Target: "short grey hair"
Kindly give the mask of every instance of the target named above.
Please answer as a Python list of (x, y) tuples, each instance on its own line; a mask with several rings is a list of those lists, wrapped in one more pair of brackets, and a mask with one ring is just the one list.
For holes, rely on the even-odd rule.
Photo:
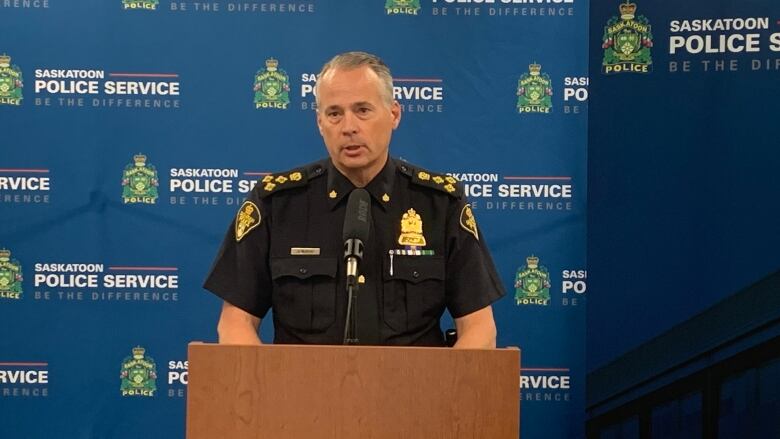
[(350, 70), (364, 66), (368, 66), (378, 77), (380, 81), (380, 93), (388, 106), (392, 105), (393, 101), (393, 79), (389, 67), (377, 56), (369, 53), (358, 51), (340, 53), (325, 63), (317, 77), (317, 82), (315, 86), (315, 91), (316, 99), (319, 109), (319, 90), (320, 80), (324, 75), (333, 70), (339, 69)]

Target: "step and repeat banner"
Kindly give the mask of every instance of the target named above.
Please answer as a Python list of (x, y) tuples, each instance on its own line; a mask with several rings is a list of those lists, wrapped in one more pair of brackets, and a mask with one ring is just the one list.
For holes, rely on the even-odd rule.
[[(463, 184), (509, 294), (494, 305), (500, 346), (521, 346), (523, 371), (518, 384), (524, 438), (566, 438), (583, 436), (584, 409), (586, 150), (588, 94), (588, 3), (584, 0), (307, 0), (181, 1), (159, 0), (0, 0), (0, 304), (4, 335), (0, 339), (0, 437), (7, 438), (183, 438), (188, 368), (186, 349), (188, 341), (215, 341), (220, 302), (201, 287), (226, 229), (246, 195), (263, 176), (325, 157), (326, 151), (316, 128), (314, 87), (321, 65), (338, 52), (360, 49), (380, 55), (391, 68), (404, 116), (391, 144), (391, 153), (414, 164), (457, 177)], [(261, 338), (272, 340), (271, 318), (265, 318)]]

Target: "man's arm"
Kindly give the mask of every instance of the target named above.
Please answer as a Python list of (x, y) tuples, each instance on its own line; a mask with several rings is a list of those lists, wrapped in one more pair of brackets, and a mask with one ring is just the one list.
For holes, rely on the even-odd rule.
[(488, 349), (496, 347), (496, 338), (497, 332), (494, 320), (491, 305), (461, 317), (454, 319), (458, 336), (458, 340), (454, 346), (456, 348), (483, 348)]
[(240, 344), (257, 345), (262, 344), (258, 334), (258, 329), (261, 322), (261, 319), (233, 305), (226, 301), (224, 301), (217, 328), (220, 344)]

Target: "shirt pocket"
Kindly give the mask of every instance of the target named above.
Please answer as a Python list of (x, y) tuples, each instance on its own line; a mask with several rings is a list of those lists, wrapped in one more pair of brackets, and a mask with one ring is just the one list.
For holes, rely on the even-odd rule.
[(335, 321), (336, 307), (336, 285), (337, 259), (324, 257), (272, 257), (270, 262), (271, 274), (273, 282), (272, 303), (273, 312), (283, 326), (305, 332), (321, 332), (330, 327)]
[(443, 311), (445, 303), (445, 262), (443, 256), (418, 256), (394, 255), (391, 260), (390, 255), (385, 255), (383, 265), (383, 284), (382, 295), (383, 319), (388, 326), (399, 333), (416, 332), (424, 329), (433, 322), (437, 322)]

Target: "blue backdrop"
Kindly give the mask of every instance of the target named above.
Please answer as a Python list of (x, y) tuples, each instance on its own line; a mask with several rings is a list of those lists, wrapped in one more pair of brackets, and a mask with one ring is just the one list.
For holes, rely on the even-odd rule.
[[(522, 430), (524, 437), (564, 438), (583, 436), (584, 391), (586, 146), (588, 77), (586, 1), (456, 3), (448, 0), (262, 0), (201, 2), (160, 0), (13, 0), (0, 3), (0, 129), (0, 249), (0, 316), (6, 333), (0, 340), (0, 438), (78, 438), (183, 437), (186, 378), (186, 345), (191, 340), (215, 341), (220, 302), (200, 287), (227, 226), (251, 185), (266, 173), (288, 169), (326, 155), (315, 125), (312, 87), (321, 65), (338, 51), (363, 50), (379, 54), (391, 67), (404, 113), (390, 152), (427, 168), (456, 175), (464, 182), (509, 294), (495, 306), (500, 346), (517, 345), (523, 349)], [(548, 280), (542, 292), (515, 288), (515, 279), (533, 255)], [(275, 95), (256, 93), (257, 76), (265, 73), (270, 59), (284, 76)], [(121, 391), (136, 376), (145, 392)], [(135, 347), (143, 348), (144, 363), (132, 363)], [(269, 319), (265, 319), (262, 338), (269, 340)]]

